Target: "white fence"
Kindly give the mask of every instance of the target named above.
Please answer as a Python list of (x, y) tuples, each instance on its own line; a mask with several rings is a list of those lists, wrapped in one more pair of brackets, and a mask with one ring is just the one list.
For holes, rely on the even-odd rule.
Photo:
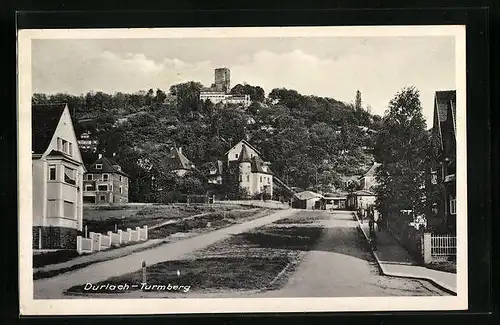
[(77, 250), (79, 254), (96, 252), (109, 249), (112, 247), (118, 247), (124, 244), (135, 243), (148, 240), (148, 227), (144, 226), (143, 228), (137, 227), (134, 231), (130, 228), (125, 231), (120, 230), (116, 233), (109, 231), (106, 235), (99, 233), (89, 232), (89, 238), (84, 238), (81, 236), (77, 236)]
[(439, 235), (428, 233), (424, 233), (422, 237), (422, 251), (424, 262), (426, 264), (437, 261), (441, 261), (446, 260), (451, 257), (456, 257), (456, 247), (457, 241), (455, 236), (445, 235)]

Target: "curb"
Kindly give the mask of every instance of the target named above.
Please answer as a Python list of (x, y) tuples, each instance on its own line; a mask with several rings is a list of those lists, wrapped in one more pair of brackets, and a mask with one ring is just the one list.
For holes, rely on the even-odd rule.
[[(456, 291), (444, 284), (439, 281), (429, 277), (409, 275), (405, 274), (390, 272), (386, 270), (379, 258), (377, 253), (371, 249), (373, 255), (382, 274), (388, 276), (396, 277), (401, 278), (405, 278), (428, 281), (438, 288), (452, 295), (457, 295)], [(368, 243), (370, 242), (368, 237), (366, 233), (362, 228), (361, 223), (358, 217), (354, 215), (358, 223), (358, 228), (360, 229)], [(371, 248), (371, 244), (370, 247)]]

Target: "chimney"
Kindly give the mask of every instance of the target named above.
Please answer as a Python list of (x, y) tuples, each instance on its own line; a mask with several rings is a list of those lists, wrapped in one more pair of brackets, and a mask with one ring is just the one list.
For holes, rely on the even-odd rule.
[(102, 154), (100, 152), (98, 155), (98, 159), (101, 159), (102, 158)]

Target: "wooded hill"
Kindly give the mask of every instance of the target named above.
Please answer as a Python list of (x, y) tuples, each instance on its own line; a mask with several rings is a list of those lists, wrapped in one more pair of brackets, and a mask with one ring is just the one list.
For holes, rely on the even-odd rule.
[[(64, 94), (35, 94), (31, 100), (36, 104), (68, 102), (78, 136), (87, 130), (99, 140), (99, 152), (107, 156), (117, 154), (114, 158), (131, 177), (130, 201), (148, 200), (152, 174), (159, 180), (167, 167), (161, 162), (172, 146), (183, 147), (183, 152), (197, 167), (201, 174), (207, 171), (209, 164), (219, 159), (224, 159), (224, 153), (242, 139), (246, 139), (261, 151), (264, 159), (271, 162), (273, 173), (286, 184), (304, 189), (312, 188), (322, 192), (342, 188), (341, 176), (360, 175), (367, 170), (373, 161), (374, 136), (381, 125), (381, 117), (371, 114), (362, 106), (359, 92), (354, 104), (347, 104), (331, 98), (301, 95), (297, 91), (283, 88), (273, 89), (266, 98), (263, 89), (249, 85), (236, 85), (230, 92), (234, 94), (249, 94), (253, 102), (248, 108), (236, 105), (215, 104), (199, 101), (200, 83), (190, 82), (172, 86), (167, 93), (159, 89), (139, 92), (135, 94), (92, 92), (79, 96)], [(181, 181), (191, 183), (178, 185), (185, 192), (203, 192), (203, 177), (199, 175), (193, 179)], [(86, 164), (91, 164), (98, 154), (82, 153)]]

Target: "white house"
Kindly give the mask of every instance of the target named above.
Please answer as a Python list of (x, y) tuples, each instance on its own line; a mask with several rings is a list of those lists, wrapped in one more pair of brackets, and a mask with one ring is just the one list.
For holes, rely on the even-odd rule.
[(240, 189), (245, 189), (250, 196), (266, 193), (272, 197), (273, 193), (273, 173), (270, 168), (271, 163), (265, 161), (261, 158), (261, 154), (258, 150), (245, 140), (241, 140), (228, 151), (226, 153), (227, 164), (238, 164), (239, 166), (238, 181)]
[(76, 249), (76, 239), (78, 231), (82, 231), (83, 211), (83, 197), (82, 184), (85, 168), (82, 160), (69, 110), (67, 104), (56, 104), (52, 105), (32, 105), (32, 158), (33, 180), (33, 249)]

